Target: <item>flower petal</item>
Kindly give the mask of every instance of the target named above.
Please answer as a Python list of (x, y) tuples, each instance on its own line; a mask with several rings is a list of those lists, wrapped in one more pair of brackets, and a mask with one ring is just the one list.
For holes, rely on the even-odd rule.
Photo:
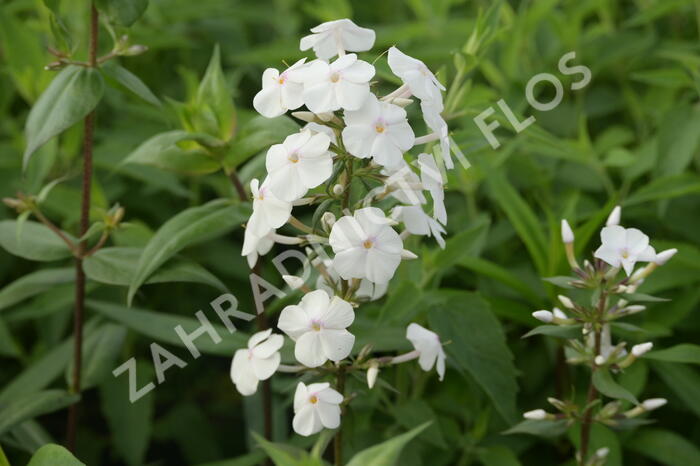
[(321, 342), (319, 332), (313, 330), (304, 334), (296, 341), (295, 350), (295, 357), (303, 365), (311, 368), (320, 366), (326, 362), (328, 358), (325, 355)]
[(350, 355), (356, 337), (343, 328), (343, 330), (329, 329), (325, 328), (318, 332), (323, 352), (326, 358), (336, 362), (346, 358)]

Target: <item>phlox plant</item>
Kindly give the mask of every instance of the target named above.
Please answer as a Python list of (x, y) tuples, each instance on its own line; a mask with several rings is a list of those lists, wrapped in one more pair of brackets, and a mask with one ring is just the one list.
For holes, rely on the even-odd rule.
[(658, 252), (650, 245), (649, 237), (638, 229), (620, 226), (621, 208), (616, 205), (600, 233), (601, 245), (595, 250), (591, 259), (584, 259), (582, 266), (577, 260), (574, 246), (575, 236), (567, 220), (561, 221), (561, 234), (572, 275), (546, 279), (556, 285), (571, 290), (572, 298), (562, 294), (557, 297), (561, 307), (533, 312), (533, 317), (547, 324), (533, 329), (527, 336), (542, 334), (566, 339), (565, 354), (567, 364), (586, 366), (590, 371), (589, 387), (583, 403), (572, 399), (561, 400), (550, 396), (547, 400), (557, 412), (553, 413), (540, 408), (524, 413), (525, 422), (511, 429), (510, 433), (547, 431), (553, 434), (562, 433), (576, 423), (580, 428), (580, 437), (577, 442), (576, 461), (579, 465), (595, 466), (604, 465), (610, 450), (607, 446), (601, 446), (591, 454), (589, 450), (592, 424), (597, 423), (616, 429), (629, 429), (646, 423), (645, 414), (666, 404), (665, 398), (652, 398), (639, 402), (632, 393), (615, 381), (614, 375), (623, 372), (653, 348), (653, 342), (643, 342), (628, 348), (625, 341), (612, 341), (612, 329), (618, 327), (629, 330), (636, 327), (621, 321), (626, 317), (644, 311), (646, 307), (638, 302), (655, 301), (654, 297), (637, 293), (637, 289), (649, 275), (672, 258), (678, 251), (674, 248)]
[[(444, 87), (424, 63), (391, 46), (386, 55), (391, 70), (403, 83), (382, 97), (373, 64), (358, 57), (357, 53), (371, 50), (375, 40), (375, 31), (358, 26), (346, 18), (321, 24), (299, 42), (301, 50), (313, 49), (315, 60), (301, 59), (283, 71), (268, 67), (262, 75), (262, 88), (252, 103), (263, 117), (275, 118), (289, 111), (306, 125), (268, 149), (265, 161), (267, 178), (250, 182), (254, 210), (247, 222), (242, 252), (252, 269), (277, 243), (304, 248), (313, 276), (284, 275), (286, 284), (305, 293), (299, 302), (282, 308), (276, 327), (294, 342), (294, 357), (299, 365), (280, 364), (284, 336), (266, 329), (251, 336), (247, 348), (236, 351), (231, 367), (231, 378), (241, 395), (253, 395), (261, 381), (267, 381), (277, 371), (305, 376), (295, 387), (293, 431), (306, 437), (327, 429), (335, 429), (335, 464), (342, 464), (342, 413), (351, 407), (352, 395), (344, 393), (345, 379), (350, 372), (365, 372), (368, 388), (374, 388), (382, 368), (415, 360), (425, 372), (435, 368), (441, 381), (445, 374), (445, 355), (439, 335), (414, 322), (407, 326), (406, 336), (415, 350), (395, 356), (372, 356), (371, 345), (356, 349), (352, 326), (356, 312), (362, 312), (362, 304), (382, 297), (401, 262), (419, 257), (404, 248), (404, 240), (410, 235), (432, 236), (443, 247), (447, 215), (444, 203), (444, 180), (440, 166), (453, 167), (447, 124), (442, 117)], [(406, 109), (417, 102), (428, 134), (416, 137)], [(294, 208), (314, 209), (315, 225), (306, 225), (293, 215)], [(277, 230), (288, 224), (299, 233), (294, 236), (278, 234)], [(438, 141), (432, 153), (420, 151)]]

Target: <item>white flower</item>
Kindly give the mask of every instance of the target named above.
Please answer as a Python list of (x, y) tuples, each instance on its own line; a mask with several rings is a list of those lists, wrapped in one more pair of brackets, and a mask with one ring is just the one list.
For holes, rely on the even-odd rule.
[(365, 101), (362, 107), (354, 111), (346, 111), (344, 117), (347, 126), (342, 133), (342, 139), (348, 151), (353, 155), (359, 158), (365, 158), (372, 157), (376, 163), (384, 166), (395, 167), (403, 160), (403, 153), (409, 150), (413, 147), (415, 136), (406, 118), (406, 111), (401, 107), (388, 103), (378, 101), (374, 95), (370, 95)]
[(355, 278), (365, 278), (375, 283), (387, 283), (393, 276), (401, 260), (401, 255), (403, 248), (403, 242), (398, 234), (388, 225), (389, 221), (385, 216), (383, 211), (373, 206), (356, 210), (352, 216), (345, 216), (341, 218), (334, 224), (330, 234), (329, 241), (335, 255), (332, 266), (344, 280)]
[(268, 330), (256, 333), (250, 337), (247, 348), (237, 350), (234, 355), (230, 371), (230, 376), (237, 389), (242, 395), (247, 396), (254, 394), (259, 381), (268, 379), (273, 375), (279, 366), (281, 358), (279, 351), (283, 344), (283, 336), (278, 334), (272, 335), (272, 328)]
[(308, 130), (312, 131), (312, 134), (321, 133), (326, 134), (329, 138), (332, 143), (337, 145), (337, 140), (335, 132), (331, 127), (320, 124), (312, 121), (307, 123), (301, 130)]
[(246, 257), (249, 267), (253, 268), (257, 262), (259, 256), (267, 254), (274, 245), (275, 241), (274, 242), (275, 229), (271, 229), (266, 235), (258, 236), (254, 233), (252, 228), (245, 228), (244, 239), (241, 255)]
[(637, 229), (633, 228), (626, 229), (620, 226), (615, 225), (604, 227), (601, 232), (602, 245), (595, 251), (594, 256), (604, 261), (614, 267), (623, 267), (629, 277), (637, 261), (648, 262), (653, 261), (657, 258), (654, 248), (649, 245), (649, 237)]
[(386, 167), (382, 169), (381, 173), (388, 177), (385, 181), (386, 187), (391, 190), (391, 196), (398, 200), (404, 204), (416, 205), (425, 204), (427, 201), (422, 191), (423, 186), (419, 177), (409, 166), (404, 160), (396, 167)]
[(311, 29), (312, 34), (308, 36), (303, 37), (300, 42), (300, 50), (305, 51), (312, 48), (318, 57), (325, 60), (330, 59), (341, 51), (352, 51), (357, 52), (368, 51), (373, 47), (375, 40), (375, 32), (370, 29), (360, 27), (348, 19), (341, 19), (335, 21), (325, 22)]
[(422, 101), (421, 106), (424, 120), (427, 126), (439, 137), (441, 153), (444, 160), (446, 168), (451, 169), (455, 167), (451, 157), (450, 150), (449, 128), (446, 122), (441, 115), (442, 107), (434, 105), (432, 101)]
[(262, 115), (268, 118), (273, 118), (284, 114), (286, 111), (295, 109), (303, 105), (302, 93), (303, 91), (303, 83), (299, 80), (295, 72), (303, 66), (305, 58), (298, 61), (281, 74), (277, 69), (269, 68), (264, 71), (262, 78), (262, 90), (258, 92), (254, 98), (253, 103), (254, 108)]
[(295, 349), (295, 356), (298, 361), (308, 367), (317, 367), (323, 364), (328, 360), (337, 361), (344, 359), (350, 354), (355, 338), (346, 329), (354, 321), (354, 311), (349, 303), (336, 296), (331, 299), (324, 290), (316, 290), (305, 295), (298, 305), (291, 305), (284, 308), (279, 318), (278, 327), (287, 334), (296, 342)]
[(303, 99), (307, 107), (314, 113), (332, 112), (341, 108), (348, 110), (356, 110), (360, 108), (369, 94), (369, 82), (376, 72), (371, 64), (358, 59), (354, 53), (339, 58), (331, 64), (318, 60), (312, 62), (299, 73), (304, 83)]
[(545, 410), (541, 409), (534, 409), (536, 410), (529, 411), (524, 413), (523, 416), (525, 419), (534, 420), (543, 420), (547, 418), (548, 414)]
[(367, 371), (366, 375), (368, 387), (370, 389), (372, 389), (376, 382), (379, 371), (378, 365), (375, 363), (371, 364)]
[(272, 230), (280, 227), (285, 224), (291, 215), (292, 207), (291, 203), (280, 200), (273, 194), (269, 188), (269, 179), (266, 179), (260, 187), (258, 179), (252, 179), (250, 185), (253, 198), (253, 213), (248, 221), (247, 229), (250, 229), (252, 234), (260, 238), (265, 236)]
[(435, 76), (422, 61), (406, 55), (395, 47), (391, 47), (388, 52), (388, 63), (393, 73), (400, 78), (409, 88), (411, 93), (423, 101), (430, 101), (437, 105), (436, 102), (440, 102), (440, 107), (442, 99), (440, 91), (444, 91), (445, 89)]
[(440, 223), (425, 213), (421, 206), (397, 206), (392, 211), (391, 217), (399, 221), (403, 222), (408, 232), (414, 235), (431, 236), (435, 238), (441, 248), (444, 249), (446, 243), (442, 236), (446, 232)]
[(445, 368), (445, 355), (438, 335), (415, 323), (411, 323), (407, 328), (406, 337), (413, 345), (415, 349), (419, 354), (419, 365), (425, 371), (430, 371), (435, 365), (440, 380), (444, 380)]
[(432, 155), (424, 153), (418, 155), (418, 161), (421, 171), (421, 181), (423, 185), (430, 193), (433, 200), (433, 217), (445, 226), (447, 223), (447, 215), (444, 203), (444, 188), (442, 176)]
[(308, 190), (317, 187), (331, 176), (333, 168), (332, 156), (328, 150), (330, 143), (329, 137), (323, 133), (317, 133), (312, 135), (311, 131), (302, 131), (287, 137), (282, 144), (275, 144), (267, 151), (266, 164), (270, 189), (277, 198), (283, 201), (291, 202), (304, 196)]
[[(356, 297), (360, 300), (375, 301), (382, 298), (386, 293), (388, 289), (388, 283), (378, 284), (362, 278), (360, 285), (355, 294)], [(316, 288), (326, 290), (330, 296), (334, 293), (333, 288), (339, 283), (340, 278), (338, 274), (332, 266), (332, 261), (324, 261), (324, 265), (328, 276), (334, 283), (328, 283), (326, 278), (322, 275), (319, 276), (316, 282)]]
[(338, 392), (330, 387), (330, 383), (317, 383), (306, 386), (302, 381), (298, 383), (294, 397), (294, 409), (293, 428), (296, 433), (303, 436), (309, 436), (319, 432), (324, 428), (333, 429), (339, 427), (341, 410), (339, 405), (343, 400), (343, 396)]

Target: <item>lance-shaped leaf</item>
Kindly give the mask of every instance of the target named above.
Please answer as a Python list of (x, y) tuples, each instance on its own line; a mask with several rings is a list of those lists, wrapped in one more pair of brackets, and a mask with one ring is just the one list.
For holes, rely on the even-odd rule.
[[(122, 349), (122, 345), (126, 335), (127, 331), (125, 327), (111, 323), (107, 323), (91, 334), (85, 341), (82, 348), (82, 354), (81, 389), (86, 390), (99, 384), (107, 377), (111, 375), (111, 371), (116, 365), (116, 360)], [(72, 379), (74, 367), (73, 361), (71, 361), (66, 368), (65, 375), (66, 382), (70, 385)]]
[(144, 13), (148, 5), (148, 0), (97, 0), (97, 5), (101, 12), (109, 18), (113, 22), (119, 25), (129, 27), (139, 19)]
[(27, 144), (23, 159), (23, 165), (25, 169), (31, 156), (35, 151), (49, 140), (69, 128), (89, 114), (97, 105), (102, 97), (104, 90), (104, 81), (102, 75), (95, 69), (77, 66), (68, 66), (57, 75), (32, 108), (28, 117), (25, 128)]
[(391, 466), (397, 464), (401, 452), (406, 445), (430, 425), (429, 421), (418, 426), (410, 431), (357, 453), (346, 466)]
[(56, 285), (66, 283), (73, 281), (75, 273), (74, 268), (61, 268), (59, 269), (49, 269), (37, 271), (24, 276), (8, 285), (0, 291), (0, 311), (28, 298), (42, 293), (52, 288)]
[(196, 117), (195, 126), (198, 131), (205, 132), (226, 141), (230, 139), (233, 129), (235, 117), (235, 108), (230, 90), (223, 73), (221, 65), (220, 48), (216, 45), (207, 69), (198, 89), (195, 102), (198, 110)]
[(146, 102), (156, 106), (162, 106), (160, 101), (140, 78), (125, 68), (113, 62), (109, 62), (99, 68), (107, 78), (108, 83), (118, 88), (124, 88), (140, 98)]
[(221, 143), (214, 138), (205, 134), (195, 133), (179, 130), (175, 130), (156, 135), (144, 142), (128, 155), (122, 164), (137, 164), (154, 166), (163, 169), (186, 174), (204, 174), (216, 171), (220, 168), (220, 164), (213, 158), (207, 155), (205, 151), (193, 141), (197, 141), (209, 145), (216, 145)]
[(12, 403), (0, 406), (0, 434), (4, 433), (13, 426), (29, 419), (61, 409), (69, 405), (74, 403), (80, 399), (80, 395), (73, 395), (63, 390), (47, 390), (36, 393), (26, 393), (12, 400)]
[[(17, 238), (17, 221), (4, 220), (0, 222), (0, 246), (13, 255), (34, 261), (54, 261), (70, 257), (72, 254), (66, 243), (47, 227), (40, 223), (31, 221), (26, 221), (22, 226), (21, 235)], [(70, 235), (64, 233), (69, 239), (74, 240)]]
[(40, 448), (32, 457), (27, 466), (84, 466), (86, 465), (74, 457), (68, 450), (61, 446), (53, 444), (49, 444)]
[(625, 400), (638, 405), (637, 399), (630, 392), (615, 381), (609, 371), (605, 369), (600, 368), (593, 373), (592, 382), (598, 391), (611, 398)]
[(187, 209), (169, 220), (160, 228), (146, 246), (140, 259), (129, 288), (127, 303), (131, 304), (134, 296), (139, 287), (161, 266), (176, 254), (186, 247), (208, 240), (226, 233), (246, 221), (250, 213), (248, 205), (236, 205), (224, 200), (216, 200), (201, 206)]

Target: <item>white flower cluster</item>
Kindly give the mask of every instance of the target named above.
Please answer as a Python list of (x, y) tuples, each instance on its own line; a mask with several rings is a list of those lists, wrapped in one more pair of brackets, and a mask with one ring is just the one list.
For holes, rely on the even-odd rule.
[[(355, 318), (354, 307), (360, 301), (381, 298), (402, 260), (418, 257), (404, 248), (404, 239), (411, 235), (432, 236), (443, 247), (447, 216), (444, 203), (444, 180), (439, 165), (443, 159), (447, 168), (452, 168), (448, 128), (443, 116), (442, 85), (424, 63), (391, 46), (388, 52), (388, 66), (404, 84), (381, 98), (374, 91), (375, 67), (352, 52), (370, 51), (375, 42), (375, 31), (357, 26), (347, 18), (318, 25), (301, 41), (300, 50), (314, 49), (316, 60), (301, 59), (282, 72), (269, 67), (262, 75), (262, 90), (255, 96), (253, 106), (264, 117), (273, 118), (304, 106), (309, 111), (297, 111), (291, 115), (307, 123), (299, 132), (270, 147), (266, 156), (267, 177), (262, 182), (252, 179), (253, 211), (246, 228), (242, 252), (251, 267), (277, 243), (306, 246), (310, 264), (320, 272), (314, 292), (308, 289), (299, 277), (285, 275), (285, 282), (306, 292), (300, 303), (283, 308), (277, 326), (294, 341), (299, 371), (337, 364), (350, 356), (356, 339), (348, 330)], [(294, 431), (305, 436), (339, 426), (343, 395), (325, 383), (299, 383), (294, 398)], [(258, 381), (267, 379), (279, 368), (282, 337), (267, 331), (252, 335), (247, 349), (236, 351), (230, 375), (242, 395), (254, 394)], [(370, 388), (374, 385), (380, 366), (418, 359), (421, 368), (429, 372), (435, 365), (441, 381), (445, 374), (445, 356), (438, 335), (414, 323), (407, 328), (407, 336), (416, 350), (396, 357), (372, 360), (366, 368)], [(292, 207), (319, 204), (326, 200), (337, 201), (341, 216), (338, 220), (329, 207), (321, 218), (323, 232), (307, 226), (292, 216)], [(421, 113), (429, 134), (416, 138), (404, 108), (413, 103), (412, 96), (419, 100)], [(354, 180), (381, 182), (357, 203), (349, 195)], [(416, 146), (435, 142), (434, 154), (420, 153), (415, 160), (407, 161), (405, 154)], [(281, 236), (276, 230), (288, 223), (304, 233), (298, 236)], [(389, 214), (370, 203), (392, 199)], [(424, 191), (431, 195), (432, 213), (426, 213), (427, 198)], [(400, 233), (393, 228), (401, 224), (406, 228)], [(332, 251), (332, 258), (326, 253), (326, 244)], [(325, 184), (325, 189), (309, 192)]]

